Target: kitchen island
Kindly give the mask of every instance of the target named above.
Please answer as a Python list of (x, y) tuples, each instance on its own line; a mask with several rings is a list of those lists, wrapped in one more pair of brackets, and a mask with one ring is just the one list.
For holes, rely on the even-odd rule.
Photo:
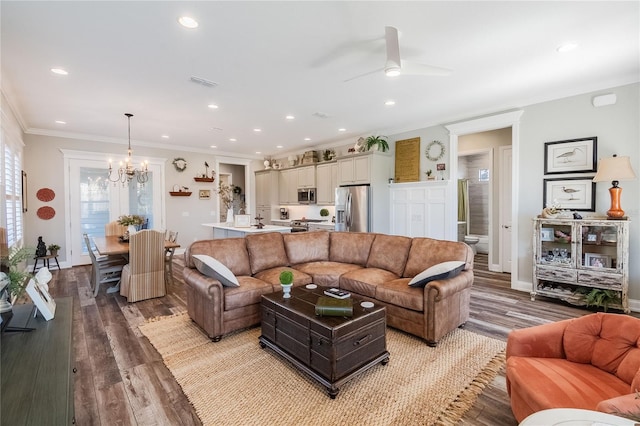
[(255, 225), (250, 227), (235, 227), (226, 223), (204, 223), (202, 226), (213, 228), (213, 239), (224, 238), (239, 238), (244, 237), (249, 234), (271, 232), (290, 233), (292, 228), (287, 226), (265, 225), (262, 229), (258, 229)]

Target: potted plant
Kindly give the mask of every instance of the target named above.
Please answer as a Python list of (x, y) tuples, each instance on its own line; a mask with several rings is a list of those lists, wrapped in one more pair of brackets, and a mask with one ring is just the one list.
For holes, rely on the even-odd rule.
[[(25, 281), (32, 275), (26, 271), (25, 267), (22, 263), (36, 254), (33, 248), (24, 248), (12, 248), (9, 253), (8, 257), (3, 258), (2, 262), (8, 271), (4, 277), (0, 277), (0, 312), (9, 312), (12, 308), (7, 298), (12, 295), (16, 297), (20, 296), (25, 287)], [(0, 275), (5, 274), (3, 271)]]
[(227, 223), (233, 223), (233, 212), (234, 190), (234, 186), (228, 184), (224, 182), (220, 182), (219, 186), (217, 191), (220, 196), (220, 200), (225, 210), (227, 211), (226, 220)]
[(131, 225), (135, 226), (137, 230), (143, 223), (144, 223), (145, 219), (143, 216), (132, 214), (134, 215), (123, 215), (118, 218), (118, 222), (120, 225), (127, 226), (127, 227)]
[(59, 245), (55, 244), (50, 244), (47, 248), (52, 256), (57, 256), (59, 251), (61, 247)]
[(325, 217), (329, 216), (329, 210), (325, 208), (322, 208), (320, 211), (320, 215), (321, 217)]
[(433, 170), (429, 169), (426, 171), (427, 179), (428, 180), (434, 180), (435, 178), (435, 176), (430, 176), (432, 175), (432, 171)]
[(585, 299), (587, 307), (592, 306), (599, 307), (603, 307), (605, 313), (606, 312), (610, 303), (620, 304), (620, 299), (618, 291), (594, 288), (586, 295)]
[(280, 273), (279, 278), (281, 284), (283, 289), (283, 298), (291, 298), (290, 293), (293, 283), (293, 272), (290, 270), (285, 270)]
[(369, 136), (365, 141), (365, 146), (368, 151), (376, 147), (376, 149), (380, 151), (385, 152), (389, 149), (389, 146), (385, 136)]

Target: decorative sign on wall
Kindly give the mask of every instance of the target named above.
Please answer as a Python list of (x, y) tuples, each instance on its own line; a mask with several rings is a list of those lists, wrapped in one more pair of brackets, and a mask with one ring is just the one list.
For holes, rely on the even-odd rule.
[(420, 137), (410, 139), (397, 141), (395, 147), (395, 183), (408, 182), (420, 181)]

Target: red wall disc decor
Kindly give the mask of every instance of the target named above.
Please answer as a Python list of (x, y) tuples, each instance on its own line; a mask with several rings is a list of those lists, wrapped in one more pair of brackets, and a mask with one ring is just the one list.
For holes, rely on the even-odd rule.
[(52, 201), (55, 197), (55, 193), (52, 189), (48, 188), (42, 188), (37, 191), (36, 195), (37, 199), (41, 201), (46, 202)]
[(52, 219), (55, 215), (56, 214), (55, 210), (51, 207), (47, 206), (42, 206), (44, 207), (40, 207), (37, 211), (37, 215), (40, 219), (47, 220)]

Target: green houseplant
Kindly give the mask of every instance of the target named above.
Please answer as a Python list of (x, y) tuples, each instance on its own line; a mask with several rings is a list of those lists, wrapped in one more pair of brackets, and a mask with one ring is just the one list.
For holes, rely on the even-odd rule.
[(280, 273), (279, 278), (281, 284), (283, 289), (283, 298), (291, 298), (290, 293), (293, 283), (293, 272), (290, 270), (285, 270)]
[(57, 256), (58, 252), (61, 248), (59, 245), (55, 244), (50, 244), (47, 248), (52, 256)]
[(320, 211), (320, 216), (324, 217), (329, 216), (329, 210), (325, 208), (322, 208)]
[(8, 274), (9, 282), (7, 289), (8, 294), (17, 297), (21, 294), (24, 289), (26, 279), (33, 275), (26, 271), (26, 267), (23, 263), (28, 259), (33, 257), (35, 254), (35, 249), (23, 247), (24, 248), (12, 248), (9, 252), (9, 256), (1, 260), (4, 263), (8, 269), (7, 276)]
[(594, 288), (586, 294), (585, 300), (588, 307), (591, 306), (602, 307), (606, 313), (610, 303), (618, 304), (620, 303), (619, 292), (612, 290)]
[(134, 215), (125, 215), (121, 216), (117, 219), (119, 224), (124, 226), (128, 226), (132, 225), (137, 227), (143, 224), (145, 220), (143, 216), (132, 214)]
[(373, 135), (366, 138), (365, 142), (365, 146), (367, 150), (372, 150), (375, 146), (379, 151), (386, 152), (389, 148), (389, 146), (385, 136), (373, 136)]

